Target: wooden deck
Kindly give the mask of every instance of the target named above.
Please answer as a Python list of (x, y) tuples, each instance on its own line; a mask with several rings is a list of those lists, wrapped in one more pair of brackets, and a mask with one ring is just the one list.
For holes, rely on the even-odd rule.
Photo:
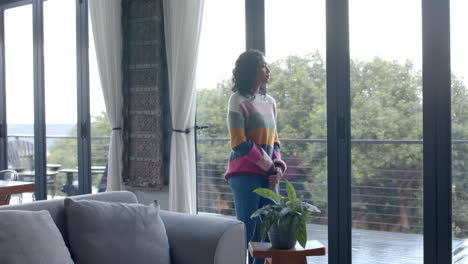
[[(352, 229), (353, 238), (352, 259), (352, 264), (423, 264), (423, 235), (419, 234), (410, 234), (393, 232), (377, 231), (357, 229)], [(308, 240), (317, 240), (326, 247), (326, 256), (319, 256), (307, 257), (307, 262), (311, 264), (328, 264), (328, 225), (307, 224)], [(468, 264), (468, 239), (463, 240), (453, 240), (452, 249), (458, 253), (456, 258), (454, 264)], [(235, 217), (216, 214), (206, 213), (200, 213), (198, 214), (230, 218)], [(459, 247), (456, 251), (457, 245)]]
[[(353, 264), (423, 264), (423, 236), (418, 234), (410, 234), (391, 232), (363, 230), (359, 229), (353, 229), (352, 237), (353, 241), (352, 254)], [(308, 263), (321, 264), (328, 263), (328, 241), (327, 226), (323, 225), (308, 225), (308, 240), (317, 240), (327, 247), (326, 256), (312, 257), (307, 257)], [(461, 240), (453, 241), (452, 247), (454, 248), (462, 242)], [(466, 264), (460, 261), (460, 264)]]

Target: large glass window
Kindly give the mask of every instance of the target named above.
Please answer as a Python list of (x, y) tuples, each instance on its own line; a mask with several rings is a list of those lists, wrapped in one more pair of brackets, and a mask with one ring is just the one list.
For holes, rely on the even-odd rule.
[[(282, 158), (289, 165), (285, 176), (295, 187), (298, 193), (298, 197), (319, 207), (322, 214), (313, 214), (307, 226), (309, 240), (318, 240), (327, 247), (328, 242), (327, 217), (327, 161), (326, 73), (325, 55), (326, 37), (325, 1), (294, 0), (288, 1), (287, 5), (280, 1), (270, 0), (265, 2), (265, 30), (266, 56), (271, 72), (271, 77), (267, 92), (275, 98), (278, 110), (277, 128), (280, 137)], [(316, 256), (309, 260), (319, 263), (328, 263), (328, 256)], [(284, 184), (280, 184), (280, 193), (286, 195)]]
[(379, 1), (365, 0), (351, 0), (349, 4), (350, 48), (351, 113), (352, 229), (352, 263), (423, 263), (423, 185), (422, 108), (421, 79), (422, 59), (421, 2), (404, 0)]
[[(266, 57), (272, 72), (268, 91), (275, 97), (278, 105), (278, 124), (283, 156), (290, 165), (288, 175), (303, 198), (319, 206), (322, 211), (321, 215), (310, 220), (310, 239), (316, 239), (327, 245), (329, 240), (340, 245), (329, 248), (332, 260), (359, 263), (423, 263), (424, 250), (433, 250), (429, 242), (424, 245), (423, 229), (429, 235), (434, 226), (423, 226), (423, 168), (429, 164), (423, 164), (422, 23), (423, 7), (429, 16), (440, 11), (440, 21), (444, 21), (444, 10), (438, 10), (436, 1), (422, 5), (420, 0), (394, 0), (388, 1), (352, 0), (348, 3), (332, 1), (308, 1), (294, 0), (287, 3), (271, 1), (249, 6), (246, 14), (256, 18), (265, 17), (265, 35), (254, 38), (255, 45), (262, 46), (265, 39)], [(198, 68), (197, 125), (212, 125), (209, 130), (198, 132), (198, 211), (234, 215), (232, 194), (221, 176), (225, 170), (229, 148), (226, 126), (226, 106), (231, 87), (230, 78), (234, 60), (244, 48), (243, 42), (232, 45), (247, 33), (241, 18), (245, 16), (241, 1), (235, 7), (206, 1)], [(466, 47), (468, 43), (463, 30), (466, 23), (462, 12), (468, 8), (463, 0), (451, 0), (452, 124), (453, 139), (452, 152), (452, 232), (454, 261), (465, 263), (467, 209), (465, 155), (468, 138), (465, 131), (466, 80), (468, 71)], [(327, 176), (327, 155), (339, 155), (336, 182)], [(351, 220), (328, 221), (328, 212), (340, 208), (339, 215), (347, 215), (348, 201), (351, 205)], [(348, 79), (350, 83), (350, 110), (334, 103), (326, 108), (327, 91), (331, 97), (338, 96), (337, 102), (348, 104)], [(330, 39), (340, 39), (340, 43), (328, 43), (328, 47), (337, 53), (328, 52), (329, 58), (325, 58), (325, 31), (328, 26)], [(426, 184), (426, 198), (447, 198), (444, 192), (436, 193)], [(249, 34), (263, 34), (263, 25), (246, 25)], [(348, 121), (351, 127), (351, 159), (347, 159), (348, 138), (346, 134)], [(337, 79), (327, 87), (325, 72), (336, 74)], [(348, 43), (350, 54), (350, 71), (348, 76), (347, 65), (334, 62), (347, 60)], [(446, 208), (431, 208), (429, 204), (426, 209), (429, 216), (439, 209), (442, 213)], [(351, 228), (351, 248), (344, 248), (348, 242), (348, 228)], [(437, 241), (437, 248), (448, 248), (444, 241)], [(320, 263), (328, 262), (328, 257), (313, 258)], [(330, 146), (339, 145), (339, 149), (325, 149), (327, 140)], [(349, 175), (349, 163), (351, 174), (351, 186), (345, 186)], [(336, 138), (327, 138), (327, 129), (332, 129), (330, 135), (336, 134)], [(219, 51), (223, 58), (216, 57), (207, 55)], [(331, 197), (338, 196), (337, 200), (327, 201), (327, 192)], [(426, 92), (430, 96), (434, 91), (428, 84)], [(437, 104), (445, 104), (444, 98), (436, 98)], [(325, 13), (329, 13), (329, 23), (325, 25)], [(351, 189), (350, 202), (346, 192), (347, 188)], [(223, 80), (206, 84), (208, 79)], [(325, 64), (325, 59), (330, 59), (330, 69)], [(426, 146), (434, 143), (432, 139), (427, 139)], [(349, 7), (349, 20), (346, 21), (346, 11)], [(332, 237), (328, 237), (327, 230), (331, 230)], [(223, 31), (218, 30), (222, 21)], [(226, 75), (217, 78), (220, 72)], [(347, 37), (349, 21), (349, 43)], [(426, 47), (434, 48), (428, 42)], [(351, 120), (347, 120), (349, 110)]]
[(453, 263), (466, 263), (468, 260), (468, 256), (466, 251), (468, 235), (468, 165), (468, 124), (468, 54), (466, 48), (468, 45), (468, 39), (466, 36), (466, 27), (468, 20), (466, 13), (468, 9), (468, 2), (461, 0), (451, 0), (451, 58), (452, 80), (451, 92), (452, 96), (452, 103), (451, 107), (452, 111), (452, 239)]
[[(18, 171), (20, 180), (34, 181), (34, 103), (33, 47), (32, 8), (31, 4), (23, 6), (4, 10), (5, 54), (5, 77), (7, 122), (8, 140), (8, 167)], [(10, 203), (15, 203), (20, 202), (21, 198), (25, 201), (32, 201), (32, 195), (28, 194), (23, 194), (25, 195), (12, 197)]]
[(76, 42), (76, 0), (50, 0), (44, 2), (44, 66), (46, 118), (47, 146), (47, 164), (48, 196), (52, 198), (56, 196), (67, 196), (67, 189), (63, 187), (68, 185), (66, 174), (61, 170), (75, 169), (78, 163), (77, 158), (77, 69)]
[[(42, 150), (46, 155), (47, 199), (78, 194), (78, 142), (85, 139), (76, 137), (85, 126), (78, 124), (78, 111), (84, 112), (90, 111), (91, 121), (91, 177), (92, 192), (105, 191), (107, 168), (107, 155), (111, 130), (107, 119), (99, 76), (90, 21), (88, 32), (84, 23), (76, 24), (87, 16), (83, 15), (86, 3), (73, 0), (49, 0), (42, 3), (42, 11), (43, 25), (36, 27), (33, 21), (33, 13), (39, 10), (33, 10), (33, 5), (8, 5), (4, 11), (4, 36), (0, 37), (5, 40), (5, 85), (8, 140), (8, 167), (20, 171), (20, 180), (35, 181), (34, 155), (36, 151), (34, 147), (34, 124), (35, 112), (45, 108), (46, 148)], [(33, 60), (33, 49), (36, 48), (40, 57), (43, 44), (44, 72), (44, 107), (40, 103), (42, 98), (34, 98), (34, 65), (41, 71), (41, 60)], [(87, 40), (85, 34), (89, 34), (89, 58), (84, 57), (87, 50), (82, 40)], [(39, 43), (33, 40), (33, 33), (39, 36), (43, 32), (43, 43)], [(89, 79), (87, 71), (78, 77), (78, 69), (85, 69), (89, 62)], [(23, 201), (33, 201), (34, 196), (25, 194), (21, 196)], [(87, 89), (88, 81), (91, 88), (89, 94), (90, 110), (88, 107)], [(85, 113), (81, 122), (88, 122)], [(22, 201), (13, 197), (11, 203)], [(83, 152), (87, 152), (85, 145)], [(39, 81), (43, 78), (38, 76)]]
[[(228, 100), (231, 93), (231, 79), (235, 61), (241, 52), (245, 51), (245, 34), (244, 5), (243, 1), (229, 1), (207, 0), (204, 4), (203, 28), (201, 34), (197, 70), (197, 113), (196, 120), (198, 125), (209, 125), (208, 129), (202, 130), (197, 133), (197, 204), (199, 212), (214, 213), (229, 215), (235, 215), (233, 197), (229, 186), (223, 176), (225, 172), (230, 151), (229, 138), (226, 121)], [(221, 31), (219, 25), (223, 25)]]

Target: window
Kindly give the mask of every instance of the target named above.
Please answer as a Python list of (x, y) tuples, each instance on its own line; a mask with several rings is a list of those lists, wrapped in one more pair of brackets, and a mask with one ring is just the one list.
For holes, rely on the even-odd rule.
[(468, 238), (468, 219), (467, 215), (468, 209), (468, 191), (467, 187), (468, 177), (468, 165), (466, 161), (468, 158), (468, 107), (468, 53), (465, 48), (468, 44), (468, 38), (463, 30), (468, 21), (466, 16), (463, 11), (468, 9), (467, 1), (451, 0), (451, 58), (452, 80), (452, 151), (452, 244), (453, 260), (461, 263), (468, 261), (466, 250), (466, 242)]
[[(351, 168), (352, 227), (353, 263), (362, 263), (366, 261), (382, 263), (404, 263), (409, 259), (414, 262), (423, 262), (423, 159), (422, 124), (422, 85), (421, 72), (422, 66), (421, 5), (419, 1), (383, 1), (353, 0), (350, 3), (350, 50), (351, 64), (350, 68), (351, 94)], [(398, 20), (393, 18), (398, 12)], [(403, 250), (405, 255), (399, 255)]]
[[(224, 179), (223, 175), (226, 170), (227, 158), (230, 152), (229, 137), (226, 120), (228, 98), (231, 93), (231, 73), (238, 55), (245, 50), (245, 23), (243, 18), (244, 10), (244, 5), (242, 1), (227, 1), (207, 0), (204, 4), (203, 26), (200, 38), (199, 56), (197, 68), (197, 112), (196, 121), (198, 125), (208, 125), (208, 129), (197, 131), (197, 206), (199, 212), (234, 215), (233, 196), (228, 185)], [(222, 23), (222, 30), (219, 29)]]
[(76, 31), (71, 29), (76, 29), (76, 4), (74, 0), (50, 0), (44, 2), (44, 69), (45, 91), (45, 103), (47, 146), (48, 182), (48, 197), (67, 196), (67, 190), (61, 187), (67, 184), (66, 174), (58, 172), (62, 169), (75, 169), (78, 163), (77, 113), (77, 80)]
[[(6, 104), (6, 115), (8, 136), (7, 139), (8, 143), (7, 166), (20, 172), (21, 173), (31, 171), (34, 169), (34, 101), (33, 67), (32, 22), (32, 5), (26, 5), (15, 8), (4, 10), (4, 32), (5, 54), (5, 93), (7, 97)], [(32, 200), (31, 195), (24, 195), (24, 201)], [(13, 196), (10, 202), (13, 203), (17, 201), (18, 196)], [(33, 180), (35, 174), (30, 174), (27, 180)], [(25, 175), (21, 174), (19, 179), (24, 179)]]
[[(292, 0), (286, 5), (280, 1), (270, 0), (265, 2), (265, 30), (266, 56), (271, 72), (271, 77), (267, 92), (274, 97), (277, 104), (278, 114), (277, 127), (280, 138), (282, 159), (288, 164), (288, 169), (285, 175), (297, 190), (299, 198), (319, 207), (321, 214), (313, 214), (308, 225), (308, 239), (316, 239), (326, 246), (328, 241), (327, 193), (327, 147), (326, 140), (327, 136), (326, 95), (326, 68), (325, 1)], [(327, 256), (311, 257), (311, 261), (327, 263)], [(280, 193), (286, 196), (285, 185), (280, 183)]]
[[(326, 214), (311, 220), (310, 238), (328, 242), (327, 258), (317, 259), (319, 263), (450, 263), (449, 249), (453, 248), (453, 261), (463, 261), (466, 244), (466, 203), (465, 148), (468, 143), (465, 133), (466, 106), (466, 58), (463, 13), (467, 7), (464, 1), (452, 0), (449, 14), (449, 1), (381, 1), (363, 0), (341, 1), (245, 1), (246, 31), (238, 34), (248, 36), (246, 47), (266, 47), (266, 57), (277, 77), (273, 73), (269, 91), (279, 97), (278, 126), (287, 157), (294, 168), (303, 169), (305, 177), (297, 181)], [(227, 130), (208, 130), (198, 134), (198, 199), (200, 212), (209, 212), (199, 203), (204, 200), (221, 209), (208, 211), (213, 213), (234, 215), (233, 204), (224, 202), (231, 194), (221, 176), (225, 169), (229, 146), (226, 142)], [(229, 94), (230, 67), (219, 69), (226, 74), (224, 83), (209, 93), (200, 92), (199, 86), (197, 124), (218, 124), (222, 128), (226, 119), (224, 110), (228, 95), (218, 95), (224, 100), (212, 100), (222, 89)], [(241, 52), (218, 40), (218, 31), (210, 31), (209, 27), (219, 24), (222, 19), (212, 22), (204, 21), (203, 26), (199, 60), (206, 62), (211, 57), (203, 52), (209, 42), (216, 42), (226, 50)], [(452, 46), (452, 143), (450, 143), (450, 127), (447, 115), (449, 83), (447, 78), (449, 42)], [(240, 11), (223, 12), (227, 6), (218, 7), (209, 1), (205, 1), (205, 20), (213, 13), (241, 16)], [(200, 61), (197, 79), (210, 78), (213, 74)], [(206, 191), (207, 181), (201, 181), (201, 176), (210, 173), (210, 192)], [(222, 151), (209, 152), (215, 144), (227, 144)], [(447, 182), (449, 171), (453, 170), (452, 186)], [(452, 237), (452, 243), (438, 238)], [(305, 87), (311, 89), (308, 93), (301, 90)], [(451, 43), (448, 37), (450, 21)], [(321, 77), (326, 80), (322, 87)], [(450, 218), (452, 230), (448, 229)]]
[[(110, 129), (105, 113), (104, 103), (98, 73), (92, 33), (88, 26), (88, 16), (87, 1), (64, 0), (51, 0), (47, 1), (12, 1), (2, 2), (0, 9), (3, 19), (1, 24), (5, 45), (2, 51), (5, 55), (4, 67), (5, 73), (0, 80), (6, 80), (0, 87), (0, 92), (7, 107), (0, 109), (0, 119), (7, 124), (7, 134), (1, 141), (8, 142), (8, 161), (0, 161), (0, 166), (21, 170), (20, 179), (36, 181), (36, 199), (47, 199), (104, 190)], [(24, 165), (18, 166), (12, 156), (20, 150), (18, 141), (21, 145), (21, 151), (28, 151), (27, 159), (23, 157), (19, 159)], [(89, 146), (87, 127), (91, 127), (92, 142)], [(0, 144), (0, 153), (4, 156), (7, 144)], [(32, 196), (24, 195), (23, 201), (32, 200)], [(84, 173), (90, 169), (91, 176)], [(94, 88), (90, 95), (89, 86)], [(36, 39), (44, 41), (33, 41), (33, 35)], [(92, 73), (87, 69), (89, 63)]]

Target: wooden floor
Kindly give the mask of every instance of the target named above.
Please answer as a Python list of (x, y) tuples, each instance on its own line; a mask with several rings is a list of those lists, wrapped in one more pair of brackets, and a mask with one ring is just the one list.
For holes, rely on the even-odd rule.
[[(352, 238), (353, 242), (352, 249), (352, 264), (409, 264), (423, 264), (423, 236), (418, 234), (409, 234), (392, 232), (376, 231), (353, 229)], [(328, 247), (328, 241), (327, 226), (323, 225), (308, 225), (308, 240), (319, 240), (324, 246)], [(308, 257), (308, 263), (328, 263), (328, 248), (327, 248), (327, 255), (318, 257)], [(454, 248), (463, 241), (458, 240), (453, 242), (452, 247)]]

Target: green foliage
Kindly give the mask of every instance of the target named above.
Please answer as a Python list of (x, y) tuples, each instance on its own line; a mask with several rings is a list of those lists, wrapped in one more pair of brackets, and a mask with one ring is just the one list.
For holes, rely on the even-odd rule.
[(272, 200), (275, 204), (266, 205), (254, 212), (251, 216), (252, 219), (263, 215), (263, 220), (260, 229), (260, 234), (262, 238), (265, 237), (268, 231), (273, 224), (275, 224), (280, 228), (286, 231), (292, 229), (294, 232), (297, 239), (301, 246), (305, 248), (307, 240), (306, 222), (307, 218), (311, 212), (320, 212), (320, 210), (315, 206), (306, 202), (297, 199), (296, 191), (292, 184), (288, 181), (285, 181), (287, 192), (287, 197), (281, 196), (269, 189), (263, 188), (258, 188), (254, 190), (254, 192), (265, 198)]
[[(103, 112), (98, 116), (93, 117), (91, 124), (91, 144), (92, 166), (104, 166), (107, 162), (107, 154), (111, 129), (105, 112)], [(47, 162), (61, 164), (63, 168), (74, 168), (78, 166), (77, 155), (77, 127), (76, 124), (67, 135), (64, 135), (69, 137), (55, 140), (53, 144), (48, 149), (49, 153), (47, 158)]]
[(261, 196), (271, 200), (275, 203), (278, 204), (282, 198), (282, 197), (271, 190), (266, 188), (258, 188), (253, 191)]
[[(105, 112), (103, 112), (98, 116), (93, 117), (91, 124), (91, 158), (92, 166), (105, 166), (107, 163), (107, 159), (111, 130), (110, 125)], [(62, 138), (54, 140), (53, 145), (49, 146), (48, 149), (47, 163), (61, 164), (63, 169), (76, 168), (78, 165), (78, 157), (77, 150), (78, 152), (77, 139), (77, 128), (75, 125), (68, 134), (66, 138)], [(56, 189), (60, 190), (65, 182), (66, 181), (64, 172), (57, 174)], [(92, 180), (92, 186), (98, 186), (100, 182), (100, 178), (95, 176)]]
[[(316, 52), (305, 56), (291, 56), (270, 63), (271, 77), (267, 92), (276, 99), (278, 114), (277, 127), (280, 138), (316, 140), (312, 142), (282, 142), (281, 149), (282, 156), (289, 166), (289, 173), (294, 170), (294, 183), (298, 192), (298, 198), (315, 204), (321, 208), (327, 208), (327, 148), (326, 63), (320, 53)], [(422, 179), (423, 151), (422, 144), (359, 142), (354, 141), (352, 145), (353, 219), (357, 228), (415, 233), (422, 233)], [(376, 58), (370, 61), (351, 60), (350, 65), (351, 97), (351, 140), (422, 140), (422, 81), (421, 74), (410, 61), (402, 63)], [(199, 173), (213, 180), (205, 183), (212, 192), (218, 193), (215, 208), (220, 208), (217, 213), (233, 214), (232, 204), (227, 203), (231, 198), (220, 185), (222, 181), (230, 151), (229, 143), (225, 141), (198, 141), (198, 155)], [(197, 135), (202, 138), (229, 138), (226, 122), (227, 104), (231, 91), (231, 81), (225, 80), (215, 88), (198, 90), (197, 124), (209, 124), (210, 128), (201, 132)], [(465, 237), (468, 233), (468, 196), (466, 178), (468, 167), (468, 144), (453, 143), (452, 152), (452, 169), (454, 237)], [(452, 140), (468, 140), (468, 94), (465, 82), (456, 76), (452, 76)], [(310, 217), (314, 223), (326, 223), (325, 216), (321, 218)]]

